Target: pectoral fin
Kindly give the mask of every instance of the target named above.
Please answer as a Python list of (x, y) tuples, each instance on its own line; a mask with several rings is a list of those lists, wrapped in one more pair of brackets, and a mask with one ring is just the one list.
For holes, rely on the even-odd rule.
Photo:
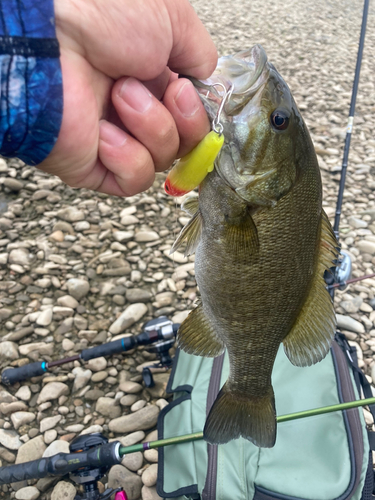
[(332, 266), (333, 261), (338, 257), (338, 244), (329, 221), (323, 210), (322, 218), (320, 254), (318, 264), (309, 294), (292, 329), (283, 342), (286, 354), (291, 362), (297, 366), (309, 366), (322, 360), (328, 352), (336, 329), (336, 322), (335, 315), (331, 298), (326, 288), (326, 284), (323, 277), (325, 270)]
[(186, 239), (186, 246), (184, 254), (185, 257), (190, 255), (194, 253), (198, 244), (201, 236), (202, 226), (202, 219), (199, 209), (190, 220), (184, 227), (177, 238), (172, 247), (170, 253), (171, 254), (179, 248)]
[(183, 202), (181, 206), (181, 209), (191, 216), (195, 215), (199, 208), (199, 202), (198, 198), (194, 197), (190, 197)]
[(224, 239), (226, 248), (229, 254), (233, 255), (239, 262), (247, 261), (250, 257), (255, 258), (259, 253), (259, 242), (257, 229), (253, 220), (250, 214), (246, 213), (239, 221), (231, 221), (229, 220), (226, 226)]
[(224, 350), (224, 344), (217, 336), (209, 320), (205, 314), (201, 303), (197, 308), (192, 311), (181, 325), (178, 331), (177, 338), (177, 342), (179, 347), (189, 354), (208, 357), (215, 357), (221, 354)]

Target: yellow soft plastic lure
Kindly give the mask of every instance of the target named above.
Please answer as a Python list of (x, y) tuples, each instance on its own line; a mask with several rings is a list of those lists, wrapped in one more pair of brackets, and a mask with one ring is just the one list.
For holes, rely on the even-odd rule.
[(166, 193), (172, 196), (181, 196), (189, 192), (198, 186), (204, 179), (214, 168), (214, 162), (224, 143), (224, 135), (213, 130), (204, 137), (204, 138), (191, 152), (179, 160), (169, 173), (166, 180), (164, 187)]

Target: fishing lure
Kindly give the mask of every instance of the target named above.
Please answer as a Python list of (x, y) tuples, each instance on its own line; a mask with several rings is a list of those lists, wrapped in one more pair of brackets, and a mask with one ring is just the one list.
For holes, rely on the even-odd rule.
[(214, 163), (224, 143), (223, 126), (220, 122), (220, 116), (225, 103), (233, 91), (233, 86), (228, 91), (220, 82), (214, 85), (221, 85), (225, 92), (217, 113), (212, 124), (212, 129), (194, 149), (188, 154), (180, 159), (168, 174), (164, 187), (166, 193), (172, 196), (181, 196), (189, 192), (199, 186), (204, 179), (214, 168)]

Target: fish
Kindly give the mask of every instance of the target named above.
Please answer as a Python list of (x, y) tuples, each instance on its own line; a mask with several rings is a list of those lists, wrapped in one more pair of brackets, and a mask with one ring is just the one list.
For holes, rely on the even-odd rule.
[[(328, 353), (336, 328), (336, 322), (332, 300), (327, 290), (323, 274), (331, 268), (339, 253), (339, 246), (327, 216), (322, 207), (322, 183), (315, 150), (307, 128), (288, 87), (259, 44), (250, 49), (220, 58), (212, 76), (206, 81), (192, 80), (210, 118), (215, 118), (223, 95), (216, 90), (219, 83), (233, 90), (223, 109), (220, 119), (223, 127), (224, 144), (215, 161), (214, 168), (199, 185), (199, 198), (189, 198), (181, 206), (191, 217), (172, 246), (171, 253), (186, 244), (185, 255), (195, 254), (195, 274), (200, 293), (198, 304), (181, 324), (177, 336), (178, 346), (189, 354), (214, 358), (227, 350), (230, 364), (229, 375), (210, 410), (204, 428), (204, 438), (208, 443), (221, 444), (242, 437), (260, 447), (272, 448), (276, 440), (276, 409), (271, 377), (275, 358), (281, 343), (290, 362), (297, 367), (309, 366), (322, 360)], [(178, 177), (175, 183), (178, 190)]]

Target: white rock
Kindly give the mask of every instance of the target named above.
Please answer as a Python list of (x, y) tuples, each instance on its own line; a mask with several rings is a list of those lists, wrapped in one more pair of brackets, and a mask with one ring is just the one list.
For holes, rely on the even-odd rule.
[(23, 266), (27, 266), (30, 264), (31, 258), (30, 254), (27, 250), (23, 248), (18, 248), (20, 249), (12, 249), (9, 255), (9, 263), (12, 264), (17, 264)]
[(43, 457), (49, 457), (57, 454), (61, 452), (64, 453), (69, 453), (69, 444), (67, 441), (61, 440), (56, 440), (51, 443), (43, 453)]
[(15, 496), (16, 500), (36, 500), (40, 495), (40, 491), (34, 486), (28, 486), (17, 490)]
[(21, 386), (15, 395), (18, 399), (20, 399), (24, 401), (29, 401), (31, 398), (31, 392), (29, 387), (27, 386)]
[(361, 253), (368, 253), (372, 255), (374, 255), (375, 253), (375, 242), (373, 242), (365, 240), (362, 240), (357, 243), (357, 246)]
[(75, 222), (83, 220), (85, 216), (83, 212), (74, 207), (68, 207), (66, 208), (58, 211), (57, 214), (58, 217), (68, 222)]
[(337, 324), (338, 327), (347, 330), (360, 334), (365, 332), (365, 329), (363, 325), (359, 322), (348, 316), (345, 316), (340, 314), (336, 314)]
[(57, 300), (57, 303), (61, 306), (70, 308), (74, 309), (78, 307), (79, 304), (77, 300), (73, 297), (69, 295), (65, 295), (61, 297), (60, 296)]
[(57, 399), (63, 395), (68, 395), (70, 391), (69, 392), (69, 387), (65, 384), (61, 382), (50, 382), (45, 385), (42, 389), (39, 395), (37, 402), (39, 404)]
[(54, 488), (51, 496), (51, 500), (74, 500), (75, 497), (77, 492), (76, 493), (76, 488), (70, 483), (63, 481), (59, 481)]
[(22, 446), (22, 442), (21, 442), (18, 434), (14, 431), (10, 430), (0, 429), (0, 444), (4, 446), (6, 448), (12, 450), (17, 450)]
[(30, 423), (35, 420), (36, 417), (34, 413), (22, 411), (18, 411), (20, 412), (15, 412), (11, 414), (11, 418), (13, 425), (16, 430), (23, 425)]
[(70, 295), (78, 301), (85, 297), (89, 291), (90, 287), (89, 283), (85, 280), (76, 278), (72, 278), (67, 281), (67, 287)]
[(40, 421), (40, 432), (43, 433), (48, 430), (54, 428), (61, 419), (63, 415), (55, 415), (57, 416), (47, 417), (45, 418)]
[(5, 342), (0, 342), (0, 359), (13, 360), (18, 359), (19, 356), (18, 351), (18, 346), (14, 342), (8, 341), (3, 341)]
[(119, 242), (126, 242), (132, 239), (134, 235), (134, 232), (132, 231), (117, 231), (113, 233), (113, 235), (114, 239)]
[(134, 303), (127, 307), (117, 320), (109, 327), (109, 332), (115, 335), (121, 333), (143, 317), (147, 313), (148, 309), (144, 303)]
[(68, 338), (64, 338), (62, 342), (62, 347), (64, 351), (71, 351), (75, 347), (75, 343), (69, 339)]
[(88, 368), (94, 372), (98, 372), (104, 370), (107, 366), (107, 362), (106, 358), (102, 357), (97, 357), (99, 358), (90, 359), (87, 365)]
[(148, 242), (155, 241), (159, 239), (159, 234), (154, 231), (140, 231), (136, 233), (135, 237), (135, 241), (140, 242)]
[(52, 322), (52, 318), (53, 314), (52, 308), (48, 308), (40, 313), (36, 321), (36, 323), (40, 326), (47, 326)]
[(44, 441), (46, 445), (48, 445), (57, 439), (57, 431), (54, 429), (49, 429), (51, 430), (47, 430), (44, 434)]

